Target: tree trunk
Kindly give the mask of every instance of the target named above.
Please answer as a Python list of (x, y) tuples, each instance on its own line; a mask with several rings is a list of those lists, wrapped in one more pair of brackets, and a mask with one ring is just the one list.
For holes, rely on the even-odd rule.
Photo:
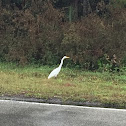
[(89, 1), (87, 0), (83, 0), (83, 16), (87, 16), (88, 14), (89, 5)]
[(72, 5), (70, 5), (69, 8), (69, 22), (72, 22), (72, 12), (73, 8), (72, 10)]
[(75, 0), (74, 3), (74, 13), (73, 17), (74, 21), (78, 19), (78, 0)]
[(72, 1), (69, 7), (69, 22), (71, 22), (77, 20), (78, 16), (78, 0), (74, 0), (73, 3)]

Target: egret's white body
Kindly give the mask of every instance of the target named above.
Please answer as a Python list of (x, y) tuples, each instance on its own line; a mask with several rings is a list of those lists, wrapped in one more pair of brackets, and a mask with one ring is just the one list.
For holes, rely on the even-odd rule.
[(51, 72), (48, 77), (48, 79), (52, 78), (53, 77), (57, 77), (57, 76), (59, 73), (63, 64), (63, 60), (70, 57), (66, 56), (65, 56), (61, 59), (61, 63), (60, 63), (59, 67), (58, 67)]

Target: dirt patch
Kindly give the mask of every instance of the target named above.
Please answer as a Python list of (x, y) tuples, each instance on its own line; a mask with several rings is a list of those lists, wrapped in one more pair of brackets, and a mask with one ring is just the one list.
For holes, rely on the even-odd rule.
[(62, 86), (69, 87), (77, 87), (73, 84), (69, 83), (66, 83)]

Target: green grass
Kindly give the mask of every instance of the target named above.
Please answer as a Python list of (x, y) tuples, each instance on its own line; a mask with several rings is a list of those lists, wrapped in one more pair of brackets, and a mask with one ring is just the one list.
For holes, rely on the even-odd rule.
[(49, 74), (55, 67), (44, 66), (38, 67), (40, 66), (27, 66), (23, 68), (22, 67), (18, 67), (14, 64), (10, 64), (0, 63), (0, 95), (3, 96), (19, 96), (39, 98), (46, 98), (46, 99), (54, 97), (60, 98), (65, 101), (65, 100), (80, 101), (86, 101), (106, 103), (112, 103), (119, 104), (121, 105), (126, 103), (126, 77), (124, 73), (121, 75), (109, 73), (87, 72), (80, 70), (65, 68), (63, 68), (57, 78), (57, 79), (53, 78), (48, 80), (47, 78)]

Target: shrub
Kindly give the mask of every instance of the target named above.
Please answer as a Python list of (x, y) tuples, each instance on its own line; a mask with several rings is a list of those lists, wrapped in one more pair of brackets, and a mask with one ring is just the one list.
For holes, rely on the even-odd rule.
[[(57, 9), (53, 8), (52, 3), (43, 1), (42, 4), (44, 6), (40, 6), (40, 0), (36, 4), (32, 4), (28, 9), (24, 10), (16, 10), (2, 9), (1, 7), (0, 20), (0, 60), (13, 61), (19, 64), (24, 65), (28, 63), (36, 63), (52, 65), (58, 63), (62, 56), (66, 55), (70, 56), (74, 63), (86, 69), (94, 70), (103, 68), (103, 70), (108, 69), (112, 69), (112, 65), (111, 60), (114, 54), (115, 54), (117, 58), (116, 61), (118, 65), (126, 65), (125, 61), (126, 51), (126, 12), (125, 8), (113, 8), (110, 4), (108, 7), (109, 11), (111, 12), (109, 17), (100, 17), (93, 13), (89, 14), (88, 16), (71, 23), (67, 22), (63, 22), (64, 13)], [(108, 64), (106, 61), (105, 55), (109, 56), (110, 60)]]

